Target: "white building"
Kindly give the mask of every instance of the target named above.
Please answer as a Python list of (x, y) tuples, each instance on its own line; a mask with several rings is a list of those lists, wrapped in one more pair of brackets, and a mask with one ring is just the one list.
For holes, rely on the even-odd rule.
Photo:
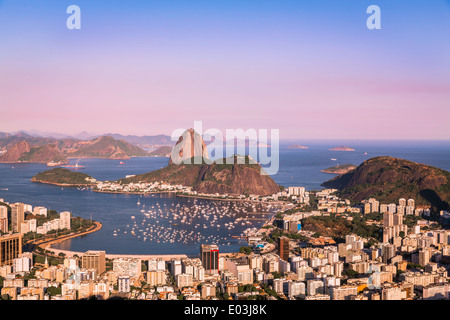
[(118, 287), (118, 291), (121, 293), (126, 293), (130, 292), (131, 288), (131, 281), (129, 276), (123, 275), (121, 276), (119, 276), (117, 281)]
[(66, 229), (70, 230), (71, 228), (71, 214), (69, 211), (65, 211), (60, 213), (60, 223), (59, 228), (62, 229)]

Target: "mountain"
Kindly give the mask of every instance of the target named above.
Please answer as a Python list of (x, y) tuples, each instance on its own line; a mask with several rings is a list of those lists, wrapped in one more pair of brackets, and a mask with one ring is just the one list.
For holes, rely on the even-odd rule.
[(339, 189), (340, 196), (357, 201), (373, 197), (383, 203), (397, 203), (399, 198), (410, 198), (415, 199), (416, 205), (429, 206), (436, 210), (446, 210), (449, 208), (450, 194), (450, 172), (431, 166), (417, 163), (407, 160), (384, 156), (372, 158), (365, 161), (359, 166), (356, 169), (327, 181), (322, 184), (325, 187)]
[(19, 161), (24, 162), (43, 163), (47, 163), (52, 161), (57, 162), (63, 162), (67, 160), (66, 156), (62, 152), (58, 147), (57, 144), (47, 144), (42, 146), (31, 147), (29, 151), (24, 153), (20, 156)]
[(153, 146), (163, 146), (161, 145), (173, 146), (175, 142), (171, 141), (171, 137), (166, 135), (146, 136), (127, 135), (113, 134), (106, 134), (118, 140), (123, 140), (131, 144), (145, 148), (149, 148)]
[[(170, 184), (177, 185), (189, 186), (199, 193), (213, 194), (217, 193), (222, 194), (239, 194), (271, 195), (280, 191), (279, 187), (270, 176), (261, 174), (262, 169), (260, 165), (251, 160), (248, 156), (244, 157), (245, 164), (241, 164), (237, 162), (238, 156), (228, 159), (229, 165), (226, 158), (221, 161), (225, 164), (212, 163), (209, 161), (207, 148), (202, 138), (195, 130), (191, 128), (185, 131), (180, 137), (174, 147), (167, 167), (154, 171), (119, 180), (118, 182), (125, 184), (135, 182), (158, 182), (163, 181)], [(200, 160), (200, 164), (195, 164), (196, 160)]]
[(185, 131), (179, 138), (173, 149), (169, 162), (169, 165), (174, 164), (179, 164), (184, 161), (194, 158), (198, 158), (209, 159), (207, 147), (200, 134), (199, 134), (192, 128)]
[(162, 146), (153, 151), (148, 154), (149, 156), (158, 157), (171, 157), (172, 147), (168, 146)]
[(18, 136), (11, 136), (4, 139), (5, 146), (0, 151), (4, 152), (0, 158), (0, 162), (24, 162), (45, 163), (53, 161), (56, 162), (65, 162), (69, 157), (80, 158), (96, 158), (119, 159), (128, 159), (133, 156), (148, 156), (147, 152), (136, 146), (130, 144), (124, 141), (118, 140), (108, 136), (104, 136), (94, 139), (86, 141), (82, 141), (75, 139), (65, 139), (59, 140), (47, 138), (40, 138), (32, 137), (26, 134), (22, 134)]
[(21, 157), (25, 154), (29, 153), (31, 149), (30, 145), (27, 141), (23, 140), (19, 142), (18, 142), (6, 151), (6, 153), (1, 156), (0, 157), (0, 162), (18, 162)]
[(170, 184), (180, 184), (186, 186), (191, 186), (196, 191), (200, 193), (215, 194), (252, 194), (265, 196), (274, 194), (280, 191), (279, 187), (269, 175), (261, 175), (261, 167), (258, 163), (248, 164), (250, 158), (246, 157), (246, 164), (237, 164), (235, 155), (234, 160), (231, 164), (225, 164), (227, 159), (223, 159), (223, 164), (211, 163), (213, 164), (170, 164), (166, 167), (158, 170), (124, 179), (118, 181), (124, 184), (135, 182), (156, 182), (163, 181)]
[(110, 136), (103, 136), (91, 140), (78, 142), (71, 150), (65, 153), (68, 157), (87, 158), (97, 158), (120, 159), (128, 159), (132, 156), (145, 156), (148, 154), (144, 150), (125, 141), (121, 140), (117, 140)]

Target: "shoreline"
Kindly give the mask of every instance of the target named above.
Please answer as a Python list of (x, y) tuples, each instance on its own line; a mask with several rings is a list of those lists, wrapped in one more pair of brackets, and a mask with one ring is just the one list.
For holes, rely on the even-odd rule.
[(52, 244), (63, 242), (71, 239), (74, 238), (82, 236), (99, 231), (102, 227), (103, 226), (101, 222), (95, 221), (93, 222), (94, 226), (89, 229), (79, 233), (70, 234), (66, 235), (62, 235), (58, 237), (54, 238), (33, 240), (26, 243), (24, 244), (34, 245), (41, 248), (45, 250), (48, 246), (50, 248)]
[(95, 185), (91, 184), (71, 184), (57, 183), (45, 181), (34, 180), (30, 180), (30, 182), (38, 183), (47, 184), (58, 186), (67, 187), (91, 187)]
[[(198, 254), (138, 254), (121, 254), (107, 253), (105, 252), (105, 257), (109, 259), (128, 258), (134, 258), (143, 260), (147, 260), (155, 258), (157, 259), (160, 258), (165, 261), (169, 261), (172, 259), (178, 259), (187, 258), (198, 257)], [(65, 254), (68, 257), (72, 257), (76, 255), (80, 257), (86, 252), (73, 251), (69, 250), (59, 249), (49, 247), (46, 250), (57, 256), (61, 253)], [(218, 256), (222, 256), (231, 255), (239, 252), (220, 252)], [(97, 251), (103, 251), (105, 250), (94, 250)]]

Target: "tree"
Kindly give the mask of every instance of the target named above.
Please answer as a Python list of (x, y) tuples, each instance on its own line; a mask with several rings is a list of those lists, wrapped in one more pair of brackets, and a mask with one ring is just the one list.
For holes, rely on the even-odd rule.
[(239, 251), (240, 253), (244, 253), (248, 255), (252, 253), (252, 248), (249, 246), (241, 246)]

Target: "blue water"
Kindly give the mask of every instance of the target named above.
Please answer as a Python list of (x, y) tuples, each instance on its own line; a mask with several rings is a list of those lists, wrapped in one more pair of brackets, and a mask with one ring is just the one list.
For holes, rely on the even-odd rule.
[[(200, 243), (217, 243), (223, 253), (237, 250), (244, 244), (231, 236), (240, 234), (249, 226), (238, 224), (231, 231), (223, 225), (245, 215), (240, 208), (232, 208), (229, 212), (237, 213), (237, 217), (223, 217), (217, 222), (221, 227), (202, 227), (205, 222), (204, 218), (196, 218), (191, 225), (177, 223), (172, 217), (174, 208), (178, 203), (181, 207), (188, 208), (194, 205), (194, 199), (178, 198), (168, 194), (156, 194), (146, 196), (96, 193), (89, 190), (82, 191), (75, 188), (66, 188), (29, 182), (32, 176), (49, 168), (42, 164), (0, 164), (0, 197), (9, 202), (24, 202), (33, 206), (44, 206), (59, 212), (69, 210), (76, 216), (93, 219), (102, 222), (103, 227), (100, 231), (62, 243), (59, 248), (77, 251), (96, 250), (104, 250), (108, 253), (125, 254), (177, 254), (181, 253), (194, 254), (198, 253)], [(321, 190), (321, 183), (335, 176), (319, 171), (333, 165), (350, 163), (358, 165), (368, 158), (388, 155), (434, 166), (450, 171), (450, 142), (338, 142), (304, 141), (299, 143), (310, 147), (307, 149), (289, 149), (286, 144), (280, 147), (280, 167), (278, 173), (272, 177), (278, 184), (286, 186), (304, 186), (309, 190)], [(143, 173), (158, 169), (166, 165), (169, 159), (155, 157), (151, 158), (133, 158), (120, 165), (118, 160), (90, 159), (81, 159), (78, 163), (87, 167), (81, 170), (99, 180), (115, 180), (126, 175)], [(173, 235), (175, 242), (170, 243), (161, 238), (159, 244), (156, 240), (146, 241), (130, 234), (131, 225), (135, 222), (140, 229), (161, 225)], [(209, 206), (208, 211), (212, 211), (216, 208), (223, 211), (233, 204), (226, 202), (196, 200), (196, 204), (203, 207)], [(141, 210), (146, 210), (158, 204), (163, 213), (163, 217), (146, 219)], [(330, 151), (329, 149), (339, 145), (348, 145), (356, 150), (353, 152)], [(180, 232), (200, 234), (186, 242), (181, 242), (182, 238), (177, 236)], [(252, 226), (259, 227), (264, 222), (252, 220)], [(112, 235), (116, 229), (120, 229), (116, 236)], [(201, 224), (195, 229), (194, 224)], [(135, 220), (130, 219), (135, 215)]]

